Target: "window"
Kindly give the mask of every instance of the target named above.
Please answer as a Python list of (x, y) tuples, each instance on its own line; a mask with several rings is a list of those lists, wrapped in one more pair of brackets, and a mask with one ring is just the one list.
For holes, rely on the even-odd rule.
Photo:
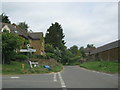
[(15, 30), (15, 33), (17, 33), (19, 32)]

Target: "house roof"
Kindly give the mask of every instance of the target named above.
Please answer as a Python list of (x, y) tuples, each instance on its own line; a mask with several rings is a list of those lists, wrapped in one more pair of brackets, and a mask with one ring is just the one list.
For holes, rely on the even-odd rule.
[(29, 33), (30, 38), (35, 40), (39, 40), (40, 38), (43, 34), (42, 32), (32, 32), (34, 33)]
[(41, 32), (36, 32), (28, 33), (24, 30), (22, 29), (18, 26), (14, 24), (15, 25), (5, 23), (1, 23), (0, 21), (0, 32), (4, 26), (7, 25), (12, 33), (15, 33), (21, 36), (26, 38), (27, 39), (39, 40), (41, 36), (42, 35), (44, 34)]
[(84, 51), (85, 53), (89, 53), (97, 48), (85, 48)]
[(0, 32), (4, 26), (7, 25), (12, 33), (15, 33), (28, 39), (28, 33), (27, 32), (16, 25), (9, 24), (5, 23), (0, 23), (2, 26), (1, 28), (0, 26)]
[(113, 42), (112, 42), (103, 46), (99, 47), (94, 50), (89, 53), (92, 54), (93, 54), (101, 52), (115, 48), (119, 47), (120, 43), (120, 40), (118, 40)]

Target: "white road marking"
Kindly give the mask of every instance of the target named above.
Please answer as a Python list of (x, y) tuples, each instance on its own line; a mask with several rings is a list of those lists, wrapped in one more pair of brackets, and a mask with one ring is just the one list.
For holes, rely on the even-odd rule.
[(86, 70), (90, 72), (92, 71), (92, 72), (101, 74), (110, 76), (114, 76), (113, 75), (101, 72), (96, 71), (88, 70), (84, 68), (82, 68), (80, 69)]
[(61, 83), (61, 87), (66, 87), (66, 86), (63, 80), (60, 72), (58, 72), (58, 75)]
[(113, 76), (113, 75), (101, 72), (93, 71), (91, 72), (100, 73), (104, 75)]
[(9, 77), (12, 78), (21, 78), (19, 77)]
[(101, 72), (97, 72), (95, 73), (99, 73)]
[(53, 81), (56, 82), (57, 82), (57, 78), (56, 77), (57, 73), (54, 73)]
[(102, 74), (110, 76), (112, 76), (114, 75), (103, 73)]
[(91, 72), (95, 72), (97, 71), (93, 71)]

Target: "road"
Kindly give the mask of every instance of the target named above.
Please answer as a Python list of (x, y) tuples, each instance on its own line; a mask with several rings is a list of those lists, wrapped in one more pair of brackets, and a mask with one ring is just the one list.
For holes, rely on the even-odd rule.
[(118, 76), (117, 74), (113, 75), (115, 74), (109, 74), (98, 72), (93, 71), (81, 68), (77, 66), (64, 66), (64, 70), (63, 71), (58, 73), (45, 74), (41, 74), (25, 75), (13, 75), (15, 76), (11, 75), (12, 76), (8, 75), (4, 75), (2, 78), (2, 87), (5, 88), (118, 88)]

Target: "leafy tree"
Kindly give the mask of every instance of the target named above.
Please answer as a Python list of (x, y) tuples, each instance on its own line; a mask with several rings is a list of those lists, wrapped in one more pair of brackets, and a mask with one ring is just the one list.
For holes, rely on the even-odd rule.
[(10, 25), (11, 21), (9, 19), (9, 17), (3, 13), (0, 15), (0, 22), (7, 23), (9, 23)]
[(76, 54), (77, 56), (78, 50), (78, 46), (74, 45), (75, 46), (70, 47), (70, 49), (69, 49), (75, 57)]
[(6, 64), (10, 64), (10, 61), (12, 58), (12, 56), (13, 58), (16, 52), (16, 49), (19, 49), (21, 45), (22, 46), (24, 43), (24, 41), (25, 39), (21, 37), (16, 34), (5, 32), (3, 32), (2, 35), (2, 52), (3, 64), (6, 63)]
[(19, 27), (27, 32), (28, 32), (28, 28), (29, 28), (28, 24), (27, 24), (24, 22), (20, 22), (18, 25)]
[(60, 50), (57, 48), (53, 48), (53, 46), (49, 44), (46, 44), (45, 46), (45, 50), (47, 58), (53, 58), (60, 62), (61, 56), (61, 50)]
[(61, 50), (64, 45), (65, 45), (65, 41), (63, 40), (65, 36), (63, 33), (63, 30), (60, 24), (56, 22), (55, 23), (54, 25), (52, 22), (52, 26), (49, 27), (49, 30), (48, 28), (45, 36), (45, 43), (47, 44), (51, 44), (54, 48), (58, 48), (57, 47)]
[(82, 59), (83, 58), (87, 57), (86, 56), (85, 52), (84, 51), (84, 47), (80, 47), (79, 51), (80, 51)]
[(96, 47), (92, 44), (87, 44), (87, 48), (94, 48)]
[(53, 46), (49, 44), (45, 44), (45, 50), (47, 58), (54, 58), (54, 50)]
[(58, 60), (57, 61), (62, 63), (61, 59), (62, 59), (61, 51), (62, 52), (59, 48), (56, 48), (54, 51), (54, 59)]
[(53, 46), (49, 44), (45, 44), (45, 52), (54, 53), (54, 49)]
[(71, 59), (73, 56), (73, 54), (71, 53), (72, 52), (67, 49), (66, 48), (63, 52), (62, 50), (62, 58), (61, 62), (64, 64), (70, 64), (71, 60)]

